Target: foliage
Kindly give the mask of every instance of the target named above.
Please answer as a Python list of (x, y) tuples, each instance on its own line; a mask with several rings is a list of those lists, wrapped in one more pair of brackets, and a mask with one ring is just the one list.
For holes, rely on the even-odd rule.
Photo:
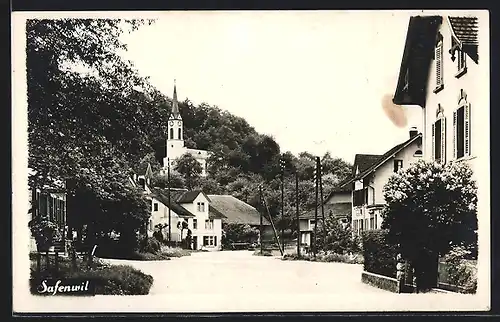
[(352, 255), (344, 254), (339, 254), (332, 252), (326, 252), (322, 251), (317, 253), (316, 258), (310, 253), (298, 255), (297, 253), (287, 253), (281, 258), (284, 260), (302, 260), (320, 262), (336, 262), (350, 264), (363, 264), (363, 257), (359, 254), (350, 254)]
[(96, 270), (74, 272), (70, 277), (77, 278), (88, 279), (92, 280), (96, 287), (96, 294), (115, 295), (147, 295), (153, 283), (153, 277), (142, 272), (130, 266), (124, 265), (118, 265)]
[(194, 187), (195, 182), (199, 177), (202, 171), (201, 165), (190, 153), (186, 153), (179, 157), (176, 162), (175, 170), (179, 172), (183, 176), (186, 183), (188, 189), (190, 190)]
[[(353, 239), (351, 230), (347, 227), (343, 228), (338, 218), (329, 214), (325, 214), (325, 224), (322, 220), (318, 220), (318, 229), (317, 227), (318, 237), (316, 240), (318, 250), (330, 251), (338, 254), (355, 253), (360, 251), (359, 246), (356, 239)], [(325, 239), (323, 239), (323, 229), (326, 229), (326, 234)]]
[(155, 238), (151, 238), (147, 237), (147, 238), (142, 239), (140, 245), (140, 249), (139, 247), (140, 252), (145, 253), (157, 254), (160, 250), (161, 246), (160, 242)]
[(52, 246), (54, 242), (61, 239), (61, 235), (58, 229), (57, 224), (51, 221), (48, 217), (43, 216), (37, 216), (29, 222), (29, 226), (32, 235), (35, 239), (39, 250), (47, 250)]
[(444, 262), (446, 269), (446, 274), (447, 276), (446, 283), (458, 286), (464, 288), (466, 293), (475, 293), (477, 288), (477, 270), (475, 266), (470, 264), (471, 260), (466, 260), (467, 255), (470, 255), (470, 251), (469, 251), (463, 247), (453, 247), (444, 257)]
[(180, 248), (173, 248), (163, 245), (161, 247), (161, 253), (164, 254), (169, 257), (178, 257), (189, 256), (191, 255), (191, 251)]
[(271, 250), (265, 250), (265, 249), (261, 252), (259, 248), (258, 250), (254, 251), (253, 255), (256, 256), (273, 256)]
[[(185, 180), (182, 175), (178, 172), (172, 169), (170, 171), (170, 187), (173, 188), (186, 188)], [(165, 189), (163, 188), (168, 188), (168, 179), (169, 179), (167, 174), (159, 174), (157, 171), (151, 180), (151, 186)]]
[(386, 205), (382, 215), (384, 219), (382, 227), (389, 230), (388, 242), (394, 245), (399, 245), (402, 256), (407, 259), (415, 271), (417, 278), (417, 286), (421, 286), (425, 289), (429, 288), (433, 282), (431, 276), (437, 260), (438, 254), (445, 254), (454, 246), (462, 246), (475, 252), (477, 251), (477, 188), (470, 168), (466, 163), (454, 162), (444, 165), (437, 163), (420, 160), (392, 176), (384, 187), (384, 194)]
[[(88, 267), (86, 262), (80, 257), (77, 258), (77, 267), (75, 271), (71, 266), (71, 262), (69, 258), (59, 257), (59, 268), (57, 276), (53, 270), (42, 269), (40, 273), (36, 273), (36, 260), (34, 255), (30, 255), (31, 272), (30, 287), (32, 293), (37, 294), (36, 289), (41, 279), (62, 278), (79, 278), (90, 279), (96, 283), (96, 294), (113, 295), (143, 295), (148, 294), (153, 282), (153, 277), (131, 267), (132, 266), (106, 264), (96, 258), (92, 267)], [(50, 267), (54, 267), (55, 263), (52, 256)]]
[(230, 248), (231, 243), (239, 243), (244, 242), (249, 243), (256, 242), (258, 238), (259, 234), (259, 230), (256, 228), (254, 228), (247, 224), (228, 223), (223, 226), (222, 245), (225, 248)]
[(368, 272), (395, 278), (396, 277), (397, 251), (396, 247), (387, 242), (388, 232), (387, 230), (370, 230), (362, 232), (362, 246), (364, 262), (364, 270)]

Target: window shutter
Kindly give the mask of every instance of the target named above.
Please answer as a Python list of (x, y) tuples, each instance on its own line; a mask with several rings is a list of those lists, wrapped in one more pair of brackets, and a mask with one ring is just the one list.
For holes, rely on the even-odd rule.
[(446, 161), (446, 118), (442, 118), (441, 125), (441, 162), (444, 164)]
[(435, 143), (436, 145), (435, 138), (435, 123), (433, 123), (432, 126), (432, 160), (435, 160)]
[(456, 109), (453, 113), (453, 159), (456, 159), (457, 157), (457, 113)]
[(217, 246), (217, 236), (214, 236), (214, 246)]
[(464, 152), (465, 156), (471, 156), (470, 149), (470, 104), (466, 104), (464, 108), (464, 135), (464, 141), (465, 145)]
[(435, 51), (436, 59), (436, 87), (440, 86), (443, 82), (442, 77), (443, 77), (442, 68), (443, 67), (442, 64), (442, 44), (440, 44), (436, 47)]

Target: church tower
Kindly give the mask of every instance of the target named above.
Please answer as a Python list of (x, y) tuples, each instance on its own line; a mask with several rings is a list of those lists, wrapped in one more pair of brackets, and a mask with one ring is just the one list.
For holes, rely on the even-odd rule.
[(183, 136), (183, 123), (182, 118), (180, 114), (178, 102), (177, 97), (176, 85), (174, 79), (174, 89), (173, 94), (172, 107), (170, 115), (169, 115), (167, 131), (166, 148), (166, 157), (164, 161), (164, 166), (167, 166), (167, 159), (169, 160), (171, 165), (173, 165), (174, 160), (181, 156), (185, 151)]

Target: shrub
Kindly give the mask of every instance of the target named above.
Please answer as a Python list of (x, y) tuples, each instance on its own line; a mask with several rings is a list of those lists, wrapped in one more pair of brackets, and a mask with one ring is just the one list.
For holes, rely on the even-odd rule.
[(160, 251), (162, 255), (169, 257), (176, 257), (189, 256), (191, 255), (191, 251), (184, 249), (176, 247), (177, 248), (171, 248), (167, 246), (163, 245), (161, 245)]
[(385, 230), (371, 230), (369, 231), (364, 231), (362, 235), (363, 248), (364, 270), (368, 272), (395, 278), (396, 276), (396, 267), (397, 263), (396, 258), (397, 254), (397, 250), (395, 246), (391, 245), (387, 242), (387, 238), (388, 232)]
[(150, 238), (148, 237), (141, 240), (140, 247), (139, 249), (141, 253), (147, 253), (156, 254), (160, 251), (161, 247), (161, 245), (159, 241), (155, 238)]
[(475, 293), (477, 288), (477, 270), (473, 262), (465, 259), (471, 253), (463, 247), (454, 247), (451, 251), (446, 254), (444, 258), (445, 263), (446, 281), (444, 282), (463, 288), (465, 293)]
[(126, 265), (112, 265), (112, 266), (95, 270), (74, 272), (68, 277), (87, 279), (91, 279), (95, 284), (96, 294), (113, 295), (147, 295), (153, 283), (153, 277), (131, 267)]
[(53, 245), (54, 241), (61, 239), (61, 235), (58, 229), (57, 224), (51, 221), (48, 217), (43, 216), (39, 216), (29, 221), (29, 226), (32, 236), (35, 238), (38, 250), (42, 251), (47, 250)]

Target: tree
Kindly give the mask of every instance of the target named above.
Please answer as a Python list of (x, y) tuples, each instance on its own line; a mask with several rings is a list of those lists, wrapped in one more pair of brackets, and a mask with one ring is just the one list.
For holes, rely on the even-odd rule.
[[(345, 254), (350, 252), (354, 253), (359, 251), (358, 242), (356, 239), (352, 238), (352, 233), (349, 227), (343, 227), (338, 218), (337, 218), (331, 214), (325, 214), (325, 224), (322, 220), (318, 220), (318, 237), (316, 240), (317, 244), (317, 248), (326, 251), (330, 251), (339, 254)], [(326, 227), (326, 235), (323, 241), (323, 227)]]
[(419, 161), (393, 175), (384, 187), (384, 196), (387, 203), (383, 211), (383, 220), (382, 228), (389, 230), (388, 240), (395, 245), (399, 245), (402, 256), (407, 259), (416, 271), (417, 279), (417, 286), (422, 289), (431, 288), (435, 274), (434, 267), (437, 256), (446, 254), (454, 246), (462, 246), (477, 251), (477, 188), (470, 167), (465, 163), (454, 162), (443, 165), (439, 163)]
[(183, 175), (187, 186), (190, 191), (192, 189), (196, 181), (199, 177), (202, 171), (201, 165), (190, 153), (185, 153), (180, 157), (176, 160), (176, 164), (175, 169), (177, 171), (182, 175)]

